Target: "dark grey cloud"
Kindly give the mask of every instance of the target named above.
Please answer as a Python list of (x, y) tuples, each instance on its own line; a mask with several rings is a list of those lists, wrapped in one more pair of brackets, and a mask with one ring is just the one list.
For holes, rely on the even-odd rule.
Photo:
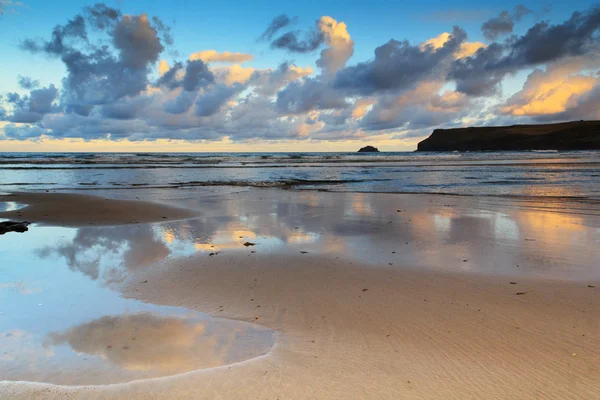
[(491, 19), (483, 23), (481, 29), (485, 38), (489, 40), (495, 40), (500, 36), (509, 34), (513, 32), (515, 23), (521, 21), (522, 18), (534, 12), (521, 4), (515, 7), (512, 13), (507, 10), (502, 11), (499, 16)]
[(480, 49), (474, 56), (454, 61), (448, 74), (448, 79), (456, 81), (458, 91), (475, 96), (479, 96), (493, 94), (497, 89), (498, 85), (507, 74), (514, 73), (524, 68), (557, 61), (566, 57), (570, 57), (600, 53), (600, 7), (596, 7), (584, 12), (576, 12), (567, 20), (561, 24), (552, 25), (547, 22), (538, 22), (523, 35), (509, 38), (502, 43), (493, 43), (484, 49)]
[(102, 3), (98, 3), (93, 6), (84, 8), (84, 14), (86, 17), (88, 22), (92, 28), (100, 30), (104, 30), (114, 26), (115, 22), (121, 17), (121, 13), (119, 10), (109, 7)]
[(22, 88), (28, 90), (30, 90), (35, 89), (39, 87), (40, 83), (39, 81), (32, 78), (19, 75), (18, 78), (18, 85)]
[(297, 17), (290, 18), (290, 17), (284, 14), (281, 14), (273, 19), (269, 25), (263, 33), (259, 38), (259, 40), (271, 40), (274, 35), (280, 30), (296, 21)]
[(298, 114), (313, 110), (323, 110), (341, 108), (345, 107), (347, 103), (344, 96), (325, 82), (314, 78), (309, 78), (302, 81), (295, 81), (290, 83), (282, 90), (277, 93), (276, 109), (283, 114)]
[(514, 22), (513, 18), (508, 11), (505, 10), (497, 17), (491, 19), (483, 23), (481, 29), (483, 34), (486, 39), (491, 40), (496, 40), (500, 35), (509, 34), (513, 32), (514, 26)]
[(407, 41), (391, 40), (387, 43), (375, 49), (375, 58), (371, 61), (360, 63), (354, 66), (346, 67), (338, 72), (334, 82), (334, 88), (348, 90), (355, 93), (364, 94), (370, 94), (381, 91), (404, 89), (412, 87), (421, 80), (437, 72), (443, 62), (449, 59), (460, 47), (466, 38), (466, 34), (461, 28), (455, 27), (449, 39), (441, 48), (435, 49), (431, 46), (423, 47), (412, 45)]
[(194, 103), (197, 93), (193, 92), (182, 91), (174, 100), (167, 102), (165, 106), (165, 110), (167, 113), (176, 115), (185, 113), (191, 108)]
[(167, 25), (159, 18), (153, 15), (152, 20), (154, 25), (157, 31), (161, 34), (162, 34), (163, 41), (168, 45), (172, 45), (174, 44), (174, 40), (172, 35), (172, 31), (171, 27)]
[(214, 75), (208, 68), (208, 67), (202, 60), (198, 59), (199, 60), (187, 61), (186, 72), (182, 82), (183, 89), (187, 91), (194, 91), (209, 84), (214, 82)]
[(10, 122), (25, 123), (32, 123), (40, 121), (44, 115), (58, 110), (54, 103), (58, 96), (58, 90), (53, 84), (48, 87), (32, 90), (29, 95), (22, 96), (16, 93), (9, 93), (7, 96), (7, 102), (12, 104), (14, 109), (12, 114), (7, 118)]
[(195, 115), (202, 117), (207, 117), (216, 114), (227, 101), (235, 94), (242, 90), (243, 86), (241, 85), (232, 86), (216, 85), (199, 96), (196, 102)]
[(157, 87), (163, 86), (171, 90), (181, 87), (187, 91), (195, 91), (210, 84), (214, 83), (215, 79), (213, 72), (209, 69), (207, 64), (200, 59), (196, 60), (186, 61), (184, 74), (182, 79), (179, 79), (180, 71), (184, 70), (184, 64), (181, 62), (176, 62), (164, 75), (160, 77), (156, 83)]
[(515, 21), (519, 22), (523, 17), (533, 13), (533, 11), (529, 9), (525, 6), (521, 4), (515, 7), (513, 14)]
[(164, 49), (158, 36), (158, 32), (150, 23), (146, 15), (143, 14), (139, 16), (125, 16), (116, 25), (112, 34), (114, 47), (119, 51), (119, 59), (124, 66), (134, 69), (142, 69), (157, 61), (159, 55)]
[(184, 64), (181, 62), (175, 62), (171, 68), (166, 72), (155, 82), (156, 87), (163, 86), (171, 90), (176, 88), (181, 87), (182, 83), (178, 78), (178, 72), (184, 68)]
[(480, 49), (474, 56), (454, 61), (451, 67), (447, 79), (456, 81), (456, 91), (474, 96), (492, 95), (496, 92), (498, 85), (507, 73), (511, 72), (510, 68), (500, 66), (499, 61), (504, 56), (505, 48), (502, 44), (493, 43), (483, 49)]
[[(91, 7), (86, 7), (81, 15), (77, 15), (64, 25), (57, 25), (53, 30), (50, 40), (28, 39), (22, 43), (22, 48), (33, 53), (41, 53), (58, 58), (63, 62), (67, 70), (67, 75), (63, 80), (63, 101), (66, 112), (75, 112), (81, 115), (89, 115), (91, 106), (111, 104), (126, 96), (135, 96), (145, 89), (148, 83), (150, 68), (158, 59), (159, 54), (164, 50), (156, 29), (145, 14), (137, 16), (121, 16), (120, 11), (99, 3)], [(110, 46), (105, 39), (95, 43), (90, 43), (87, 32), (89, 27), (98, 30), (109, 38)]]
[(26, 39), (21, 45), (22, 48), (33, 53), (40, 52), (44, 52), (50, 55), (60, 56), (71, 49), (69, 42), (78, 40), (87, 41), (88, 38), (85, 20), (80, 14), (71, 19), (64, 25), (58, 25), (53, 29), (50, 40), (46, 41), (33, 39)]
[(282, 49), (298, 53), (307, 53), (316, 50), (320, 45), (324, 43), (325, 38), (323, 34), (318, 28), (318, 21), (316, 21), (314, 26), (305, 32), (298, 30), (286, 32), (275, 38), (275, 34), (285, 27), (296, 21), (297, 17), (291, 18), (283, 14), (274, 19), (260, 37), (259, 40), (271, 40), (270, 47), (278, 49)]
[(305, 53), (316, 50), (324, 41), (324, 35), (320, 32), (316, 30), (311, 30), (303, 34), (301, 31), (291, 31), (284, 34), (271, 42), (271, 47), (280, 49), (284, 49), (292, 52)]
[(151, 100), (148, 96), (138, 96), (131, 99), (122, 99), (119, 101), (114, 103), (103, 105), (100, 110), (101, 116), (108, 118), (123, 120), (133, 119), (139, 117), (146, 107), (150, 104)]

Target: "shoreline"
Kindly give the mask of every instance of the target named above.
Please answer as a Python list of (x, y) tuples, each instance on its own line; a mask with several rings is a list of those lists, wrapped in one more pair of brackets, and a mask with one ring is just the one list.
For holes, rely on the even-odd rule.
[(23, 220), (33, 223), (37, 223), (69, 227), (90, 226), (107, 226), (158, 222), (193, 218), (198, 215), (191, 210), (143, 201), (119, 200), (80, 194), (56, 193), (17, 192), (4, 195), (0, 194), (0, 202), (7, 202), (24, 203), (25, 207), (10, 211), (0, 212), (0, 218)]
[[(264, 398), (490, 398), (593, 398), (598, 392), (600, 333), (600, 277), (590, 265), (599, 254), (590, 246), (598, 240), (600, 219), (595, 213), (583, 216), (563, 210), (522, 207), (509, 198), (493, 204), (476, 198), (455, 198), (449, 204), (447, 196), (374, 194), (256, 189), (242, 192), (197, 192), (145, 191), (130, 192), (118, 201), (73, 194), (37, 194), (28, 200), (42, 211), (49, 198), (56, 211), (55, 219), (46, 223), (77, 227), (106, 226), (103, 217), (72, 212), (74, 204), (105, 205), (126, 210), (110, 219), (111, 225), (135, 211), (148, 223), (167, 223), (170, 238), (206, 236), (194, 255), (169, 257), (134, 271), (120, 288), (121, 296), (155, 304), (181, 307), (215, 316), (258, 324), (277, 331), (277, 341), (268, 354), (243, 362), (166, 377), (107, 386), (70, 387), (20, 382), (0, 382), (0, 398), (143, 399), (162, 399), (190, 397), (201, 399)], [(1, 196), (0, 201), (26, 202), (27, 194), (20, 198)], [(138, 194), (144, 201), (127, 199)], [(244, 248), (244, 240), (256, 243)], [(169, 204), (172, 214), (163, 215)]]

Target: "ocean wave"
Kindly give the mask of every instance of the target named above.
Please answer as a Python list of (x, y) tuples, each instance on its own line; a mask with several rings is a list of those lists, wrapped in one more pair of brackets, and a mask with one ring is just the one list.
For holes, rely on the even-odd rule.
[(294, 179), (290, 179), (286, 180), (260, 181), (236, 180), (214, 181), (198, 181), (176, 182), (171, 182), (167, 185), (174, 187), (212, 186), (231, 186), (254, 187), (270, 187), (289, 188), (297, 186), (328, 185), (341, 185), (351, 183), (355, 183), (375, 181), (389, 181), (392, 179), (354, 179), (332, 180), (316, 180)]
[(25, 166), (41, 166), (49, 168), (56, 166), (91, 166), (96, 165), (105, 166), (178, 166), (213, 165), (222, 164), (226, 166), (257, 166), (288, 165), (292, 164), (307, 165), (321, 164), (325, 165), (349, 163), (353, 164), (416, 163), (487, 163), (516, 163), (520, 161), (531, 163), (547, 160), (551, 162), (571, 162), (597, 160), (600, 152), (595, 151), (549, 152), (536, 152), (457, 153), (451, 152), (429, 153), (401, 152), (363, 153), (171, 153), (147, 153), (143, 152), (131, 153), (0, 153), (0, 165), (6, 168)]

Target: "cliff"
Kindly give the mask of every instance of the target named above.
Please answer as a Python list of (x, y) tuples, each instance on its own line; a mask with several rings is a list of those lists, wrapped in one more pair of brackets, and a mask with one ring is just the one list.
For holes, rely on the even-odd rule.
[(600, 121), (577, 121), (555, 124), (533, 125), (521, 125), (490, 127), (476, 127), (449, 129), (437, 129), (426, 139), (418, 143), (417, 151), (470, 151), (521, 150), (600, 150)]

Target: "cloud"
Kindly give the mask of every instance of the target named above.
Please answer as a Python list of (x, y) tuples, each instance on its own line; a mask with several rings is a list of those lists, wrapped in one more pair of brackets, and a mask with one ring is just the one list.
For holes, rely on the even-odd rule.
[(86, 14), (88, 22), (92, 27), (99, 30), (103, 30), (112, 27), (116, 21), (120, 18), (121, 14), (119, 10), (109, 7), (102, 3), (98, 3), (91, 7), (86, 7), (83, 12)]
[(57, 98), (58, 94), (58, 90), (53, 84), (48, 87), (32, 90), (28, 96), (22, 96), (16, 93), (9, 93), (7, 101), (12, 104), (14, 108), (12, 115), (7, 119), (11, 122), (24, 123), (31, 123), (40, 121), (44, 115), (51, 112), (56, 109), (54, 102)]
[(215, 62), (230, 63), (243, 63), (251, 60), (255, 57), (250, 54), (246, 54), (238, 52), (234, 53), (233, 52), (225, 51), (220, 53), (215, 50), (206, 50), (191, 54), (189, 58), (191, 61), (199, 59), (207, 63)]
[(182, 81), (182, 86), (184, 90), (189, 91), (194, 91), (211, 83), (214, 82), (214, 77), (213, 73), (209, 70), (207, 66), (202, 60), (198, 59), (193, 61), (188, 61), (187, 64), (184, 77)]
[[(272, 47), (303, 53), (313, 52), (316, 69), (287, 62), (264, 68), (261, 60), (251, 67), (243, 63), (253, 60), (253, 55), (246, 52), (203, 50), (180, 59), (172, 51), (167, 62), (165, 55), (168, 46), (173, 46), (170, 28), (159, 17), (142, 14), (129, 16), (101, 3), (90, 7), (53, 28), (45, 38), (33, 38), (23, 41), (22, 48), (29, 52), (58, 60), (64, 64), (66, 73), (60, 85), (43, 87), (32, 77), (19, 77), (20, 93), (5, 93), (0, 102), (0, 116), (4, 121), (0, 130), (7, 139), (24, 140), (70, 138), (137, 141), (172, 140), (225, 140), (230, 143), (287, 140), (338, 141), (386, 135), (391, 137), (422, 135), (434, 127), (451, 127), (482, 119), (510, 122), (594, 117), (597, 113), (600, 95), (597, 83), (600, 24), (600, 8), (594, 8), (575, 13), (560, 23), (538, 22), (523, 33), (484, 43), (469, 40), (466, 31), (457, 26), (421, 43), (394, 38), (375, 48), (370, 58), (353, 61), (356, 38), (350, 35), (352, 28), (330, 16), (321, 16), (306, 30), (291, 30), (295, 19), (285, 16), (276, 17), (261, 36)], [(505, 78), (524, 72), (530, 75), (522, 90), (499, 96)], [(506, 14), (514, 24), (530, 12), (524, 7), (518, 7)]]
[(29, 77), (25, 77), (20, 75), (18, 77), (18, 84), (21, 88), (29, 90), (35, 89), (39, 87), (40, 83), (39, 81)]
[[(460, 45), (459, 49), (455, 53), (453, 58), (458, 59), (469, 57), (473, 55), (481, 48), (485, 48), (487, 46), (481, 42), (465, 42)], [(443, 32), (443, 33), (422, 43), (420, 46), (421, 51), (425, 51), (428, 47), (432, 47), (436, 51), (441, 48), (451, 39), (452, 35), (447, 32)]]
[[(165, 317), (144, 313), (119, 316), (105, 316), (60, 332), (50, 333), (44, 342), (44, 348), (68, 344), (75, 352), (98, 356), (126, 371), (147, 371), (153, 368), (162, 372), (183, 372), (206, 366), (219, 365), (223, 363), (217, 351), (207, 338), (203, 338), (205, 331), (204, 323), (173, 317)], [(205, 350), (206, 354), (199, 355)]]
[(502, 11), (499, 16), (484, 22), (481, 28), (484, 37), (489, 40), (496, 40), (499, 36), (512, 33), (514, 28), (515, 23), (520, 21), (523, 17), (532, 13), (528, 8), (521, 4), (522, 5), (517, 5), (512, 13), (506, 10)]
[(582, 115), (575, 110), (586, 102), (595, 89), (600, 88), (600, 77), (584, 73), (587, 68), (597, 63), (597, 59), (592, 60), (572, 59), (550, 66), (546, 70), (535, 69), (528, 77), (522, 90), (511, 96), (501, 108), (501, 113), (516, 116), (527, 116), (540, 117), (552, 115), (560, 115), (564, 113)]
[(301, 82), (297, 81), (291, 82), (282, 90), (277, 94), (276, 107), (282, 114), (297, 114), (306, 112), (317, 109), (321, 110), (325, 109), (344, 108), (347, 104), (345, 99), (331, 87), (322, 81), (313, 78), (309, 78)]
[(474, 56), (458, 60), (454, 62), (448, 74), (448, 79), (456, 81), (458, 91), (475, 96), (491, 95), (497, 90), (497, 86), (507, 74), (514, 73), (524, 68), (537, 66), (542, 64), (555, 62), (567, 57), (573, 57), (591, 53), (597, 53), (600, 49), (597, 38), (600, 28), (600, 6), (584, 12), (576, 12), (566, 21), (561, 24), (552, 25), (547, 22), (541, 22), (536, 24), (523, 35), (511, 38), (501, 43), (494, 42), (484, 49), (480, 49)]
[(101, 115), (106, 118), (126, 120), (139, 117), (144, 109), (150, 104), (152, 98), (145, 96), (138, 96), (132, 99), (122, 99), (119, 101), (114, 103), (103, 105), (100, 109)]
[(325, 74), (332, 75), (342, 68), (354, 53), (354, 43), (349, 34), (345, 23), (339, 22), (328, 16), (322, 16), (318, 22), (318, 30), (323, 34), (324, 41), (328, 48), (322, 50), (319, 58), (316, 63), (318, 67), (322, 69)]
[(456, 26), (449, 38), (442, 46), (437, 48), (433, 45), (419, 46), (412, 45), (407, 41), (401, 41), (391, 40), (387, 43), (375, 49), (375, 60), (365, 62), (339, 70), (334, 83), (335, 88), (350, 90), (359, 94), (371, 94), (382, 91), (410, 89), (418, 82), (436, 73), (445, 61), (456, 53), (466, 38), (466, 33)]
[(215, 74), (216, 80), (224, 83), (228, 85), (232, 85), (235, 83), (245, 83), (249, 81), (255, 73), (256, 69), (249, 67), (244, 67), (238, 64), (232, 64), (234, 65), (214, 68), (211, 71)]
[(227, 101), (235, 94), (243, 89), (243, 85), (230, 86), (220, 85), (216, 85), (202, 94), (196, 101), (196, 115), (203, 117), (210, 116), (216, 114), (225, 103)]
[[(100, 4), (90, 8), (85, 8), (83, 15), (77, 15), (64, 25), (58, 25), (53, 29), (51, 39), (47, 41), (28, 39), (22, 43), (23, 49), (35, 53), (43, 53), (61, 59), (67, 70), (67, 75), (63, 82), (63, 89), (65, 93), (64, 105), (67, 110), (86, 115), (92, 106), (112, 103), (126, 96), (136, 96), (144, 90), (148, 83), (147, 75), (150, 65), (156, 62), (163, 49), (157, 30), (152, 27), (147, 15), (132, 16), (128, 15), (120, 17), (120, 12)], [(88, 38), (88, 27), (104, 32), (111, 40), (112, 48), (105, 45), (90, 45)]]
[(455, 59), (461, 59), (465, 58), (470, 57), (476, 54), (478, 50), (487, 47), (484, 43), (480, 42), (466, 42), (462, 43), (459, 49), (455, 54)]
[(161, 77), (170, 70), (170, 67), (167, 61), (165, 60), (161, 60), (159, 63), (158, 72), (160, 77)]
[(256, 95), (263, 96), (272, 96), (279, 90), (291, 82), (298, 80), (298, 79), (312, 75), (314, 71), (311, 67), (300, 67), (288, 62), (284, 62), (275, 69), (257, 70), (253, 73), (249, 83), (253, 88)]
[(281, 14), (273, 19), (269, 25), (263, 33), (259, 38), (259, 40), (269, 40), (280, 30), (296, 21), (297, 17), (291, 18), (284, 14)]
[(270, 45), (274, 48), (285, 49), (291, 52), (306, 53), (316, 50), (324, 41), (323, 34), (315, 30), (310, 30), (301, 37), (301, 32), (297, 31), (293, 32), (288, 32), (274, 40)]
[(444, 86), (443, 82), (433, 81), (424, 81), (412, 90), (406, 92), (398, 96), (383, 96), (360, 121), (361, 126), (365, 129), (370, 131), (402, 127), (406, 129), (420, 129), (445, 124), (463, 116), (467, 113), (470, 102), (467, 96), (463, 94), (447, 90), (440, 92)]
[(158, 61), (158, 56), (164, 49), (159, 39), (157, 30), (151, 26), (147, 15), (143, 14), (139, 16), (133, 16), (125, 15), (119, 23), (115, 27), (113, 34), (113, 44), (118, 51), (120, 60), (125, 67), (129, 67), (133, 69), (139, 69), (144, 68), (149, 64)]

